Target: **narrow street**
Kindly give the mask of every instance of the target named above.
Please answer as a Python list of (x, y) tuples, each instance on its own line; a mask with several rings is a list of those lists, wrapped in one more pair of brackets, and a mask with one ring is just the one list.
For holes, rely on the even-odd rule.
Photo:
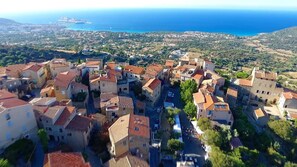
[(195, 163), (199, 166), (203, 166), (205, 162), (204, 155), (205, 157), (205, 152), (201, 146), (201, 142), (200, 141), (197, 137), (197, 133), (196, 133), (194, 128), (187, 116), (183, 110), (183, 106), (180, 94), (180, 92), (179, 88), (174, 88), (176, 89), (170, 89), (170, 91), (174, 93), (174, 101), (175, 107), (176, 107), (182, 110), (180, 114), (180, 118), (182, 130), (182, 135), (184, 143), (184, 149), (183, 153), (182, 160), (186, 160), (193, 159)]

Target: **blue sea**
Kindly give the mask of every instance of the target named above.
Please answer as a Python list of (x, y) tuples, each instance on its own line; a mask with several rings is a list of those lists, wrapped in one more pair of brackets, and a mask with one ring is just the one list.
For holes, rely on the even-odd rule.
[(92, 24), (73, 24), (67, 25), (68, 29), (77, 30), (90, 30), (101, 31), (124, 32), (138, 33), (151, 32), (175, 32), (194, 31), (211, 32), (224, 33), (242, 36), (252, 36), (261, 33), (267, 33), (294, 26), (297, 26), (297, 11), (283, 11), (261, 10), (234, 10), (196, 9), (109, 9), (99, 10), (87, 10), (60, 12), (54, 12), (34, 13), (0, 16), (1, 17), (9, 18), (22, 23), (45, 24), (52, 23), (56, 23), (59, 18), (64, 16), (71, 17), (78, 19), (83, 19), (88, 21)]

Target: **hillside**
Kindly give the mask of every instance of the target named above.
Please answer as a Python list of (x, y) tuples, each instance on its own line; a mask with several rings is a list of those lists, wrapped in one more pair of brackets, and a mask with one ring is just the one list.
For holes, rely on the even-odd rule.
[(266, 46), (272, 49), (280, 49), (289, 51), (289, 50), (293, 52), (293, 53), (297, 53), (297, 27), (291, 27), (293, 28), (289, 28), (274, 32), (273, 33), (263, 34), (256, 37), (260, 42), (261, 44)]
[(21, 24), (19, 23), (9, 19), (1, 18), (0, 19), (0, 25), (12, 25)]

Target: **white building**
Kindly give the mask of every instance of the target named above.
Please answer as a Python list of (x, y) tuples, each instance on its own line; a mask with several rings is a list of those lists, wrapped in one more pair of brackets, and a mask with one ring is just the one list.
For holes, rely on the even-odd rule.
[(26, 138), (30, 139), (35, 140), (37, 136), (37, 126), (35, 118), (32, 107), (32, 105), (26, 102), (19, 99), (13, 94), (3, 90), (0, 90), (0, 125), (1, 129), (0, 138), (0, 150), (4, 149), (8, 146), (13, 143), (17, 140), (21, 138)]

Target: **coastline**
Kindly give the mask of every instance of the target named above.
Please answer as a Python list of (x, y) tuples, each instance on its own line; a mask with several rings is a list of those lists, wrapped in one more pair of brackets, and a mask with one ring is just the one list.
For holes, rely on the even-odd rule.
[(185, 9), (166, 9), (168, 10), (156, 9), (153, 10), (149, 9), (139, 10), (135, 9), (127, 10), (121, 10), (112, 9), (108, 10), (78, 11), (74, 11), (51, 13), (41, 13), (37, 15), (30, 14), (6, 17), (21, 23), (42, 24), (56, 23), (61, 16), (65, 16), (89, 21), (93, 24), (85, 24), (79, 25), (75, 24), (71, 25), (67, 25), (67, 29), (71, 30), (90, 31), (102, 31), (117, 32), (138, 33), (161, 32), (180, 32), (191, 31), (228, 34), (241, 37), (258, 35), (260, 33), (269, 33), (290, 27), (297, 26), (296, 17), (297, 19), (297, 12), (277, 11), (268, 11), (258, 10), (253, 11), (247, 10), (240, 11), (236, 10), (217, 10), (207, 9), (203, 10)]

